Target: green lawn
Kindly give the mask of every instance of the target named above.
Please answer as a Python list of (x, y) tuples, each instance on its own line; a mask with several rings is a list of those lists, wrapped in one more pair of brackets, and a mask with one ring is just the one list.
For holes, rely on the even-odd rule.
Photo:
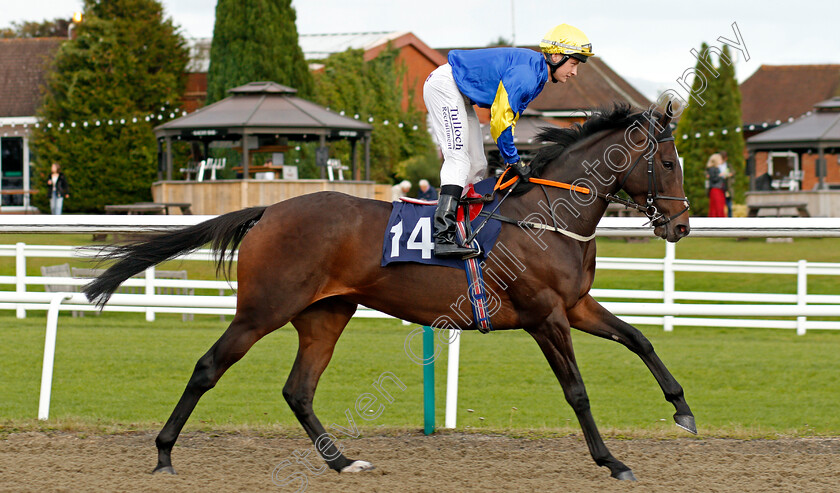
[[(801, 337), (789, 330), (681, 328), (666, 334), (659, 328), (643, 328), (659, 354), (683, 386), (703, 436), (840, 435), (840, 416), (837, 412), (840, 357), (840, 333), (813, 331)], [(158, 322), (146, 323), (141, 314), (106, 314), (75, 319), (62, 315), (59, 324), (50, 427), (72, 422), (74, 426), (112, 427), (120, 430), (159, 427), (171, 412), (197, 360), (222, 332), (224, 325), (217, 317), (204, 316), (183, 324), (176, 316), (160, 316)], [(465, 333), (462, 343), (458, 428), (544, 432), (579, 430), (575, 418), (536, 344), (522, 331), (489, 334)], [(413, 328), (391, 320), (353, 320), (340, 341), (331, 365), (322, 378), (314, 406), (324, 424), (346, 424), (345, 410), (350, 409), (357, 425), (367, 428), (417, 428), (422, 426), (422, 370), (404, 354), (405, 338)], [(576, 353), (598, 426), (607, 433), (650, 436), (680, 435), (671, 418), (673, 411), (643, 363), (621, 345), (575, 332)], [(280, 393), (296, 351), (296, 335), (291, 327), (284, 327), (259, 342), (201, 401), (187, 427), (194, 428), (237, 426), (296, 428), (296, 421)], [(0, 314), (0, 425), (8, 429), (36, 427), (45, 317), (35, 312), (23, 321), (6, 312)], [(391, 372), (407, 386), (404, 391), (386, 384), (394, 398), (378, 418), (366, 422), (353, 409), (357, 398), (366, 392), (378, 395), (371, 385), (383, 372)], [(438, 423), (444, 422), (446, 351), (436, 368)]]

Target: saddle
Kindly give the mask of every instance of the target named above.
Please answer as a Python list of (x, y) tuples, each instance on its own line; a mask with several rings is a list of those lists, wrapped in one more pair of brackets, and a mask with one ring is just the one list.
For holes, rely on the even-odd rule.
[[(468, 208), (469, 212), (470, 221), (475, 220), (480, 214), (485, 204), (494, 201), (494, 191), (487, 194), (481, 194), (476, 192), (473, 184), (469, 184), (465, 195), (460, 198), (457, 220), (462, 223), (465, 217), (464, 210)], [(399, 197), (402, 202), (418, 205), (431, 206), (437, 206), (437, 200), (424, 200), (406, 197)]]

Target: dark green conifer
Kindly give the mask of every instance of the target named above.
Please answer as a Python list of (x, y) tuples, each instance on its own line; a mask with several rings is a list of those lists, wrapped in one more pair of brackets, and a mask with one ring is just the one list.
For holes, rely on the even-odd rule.
[[(151, 200), (150, 186), (157, 176), (158, 148), (152, 128), (175, 115), (184, 87), (183, 74), (188, 58), (185, 42), (172, 20), (164, 17), (162, 5), (157, 0), (85, 0), (83, 22), (77, 26), (77, 38), (64, 43), (57, 53), (46, 86), (44, 100), (37, 114), (42, 119), (33, 133), (34, 186), (44, 189), (51, 162), (61, 163), (71, 187), (71, 199), (65, 201), (65, 210), (72, 212), (102, 211), (105, 204)], [(35, 204), (44, 211), (48, 209), (46, 192), (33, 197)]]
[(213, 37), (210, 53), (210, 64), (208, 76), (207, 103), (212, 103), (227, 97), (227, 90), (253, 81), (271, 81), (297, 89), (300, 97), (307, 98), (312, 96), (312, 79), (298, 43), (298, 36), (295, 23), (296, 14), (290, 0), (218, 0)]
[(676, 142), (679, 154), (683, 159), (684, 181), (684, 190), (691, 203), (692, 215), (708, 215), (708, 193), (705, 187), (705, 166), (710, 155), (720, 150), (720, 142), (708, 133), (721, 129), (718, 112), (715, 108), (719, 98), (716, 77), (712, 74), (713, 67), (707, 44), (703, 43), (700, 49), (698, 61), (695, 67), (695, 75), (687, 107), (682, 111), (675, 134)]

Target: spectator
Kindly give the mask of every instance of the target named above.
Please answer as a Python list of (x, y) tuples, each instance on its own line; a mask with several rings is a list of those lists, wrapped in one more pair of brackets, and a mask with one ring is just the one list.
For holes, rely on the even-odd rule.
[(392, 187), (392, 192), (391, 201), (399, 201), (401, 196), (408, 196), (411, 186), (411, 182), (404, 180), (398, 184), (397, 184)]
[(728, 162), (728, 152), (722, 149), (719, 153), (721, 156), (723, 162), (719, 167), (721, 174), (725, 181), (725, 189), (724, 189), (727, 217), (732, 217), (732, 191), (734, 183), (732, 178), (733, 174)]
[(69, 197), (69, 188), (67, 180), (65, 176), (61, 171), (60, 164), (54, 162), (51, 166), (51, 172), (47, 181), (47, 186), (49, 191), (51, 215), (62, 215), (63, 200)]
[(419, 182), (419, 190), (417, 194), (417, 198), (423, 200), (427, 200), (432, 201), (437, 200), (438, 196), (436, 189), (430, 185), (427, 179), (421, 179)]
[(709, 217), (725, 217), (725, 195), (724, 190), (727, 182), (721, 173), (720, 167), (723, 162), (721, 155), (717, 153), (711, 155), (707, 162), (706, 173), (706, 177), (708, 181), (709, 213)]

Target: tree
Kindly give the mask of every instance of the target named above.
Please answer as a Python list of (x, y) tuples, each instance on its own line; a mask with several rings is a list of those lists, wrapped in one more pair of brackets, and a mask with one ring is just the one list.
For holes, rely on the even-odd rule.
[(490, 42), (487, 46), (490, 47), (512, 47), (512, 42), (504, 37), (500, 35), (494, 40)]
[(26, 38), (49, 37), (67, 37), (69, 27), (72, 21), (71, 19), (56, 18), (52, 20), (45, 20), (40, 22), (34, 21), (12, 22), (10, 28), (0, 28), (0, 38)]
[(675, 137), (680, 156), (683, 158), (684, 180), (684, 188), (695, 216), (708, 214), (708, 196), (705, 186), (705, 166), (710, 155), (720, 150), (720, 142), (708, 133), (720, 129), (719, 113), (716, 106), (720, 97), (716, 85), (716, 78), (712, 73), (713, 67), (707, 44), (702, 43), (695, 70), (695, 75), (687, 106), (682, 113), (677, 128)]
[[(344, 111), (346, 116), (357, 116), (363, 121), (368, 120), (373, 127), (371, 151), (371, 179), (382, 182), (393, 182), (398, 178), (406, 176), (406, 163), (410, 158), (429, 152), (433, 147), (420, 112), (410, 106), (404, 110), (402, 106), (403, 96), (404, 67), (397, 60), (398, 50), (387, 47), (375, 59), (365, 62), (363, 50), (350, 50), (332, 55), (323, 61), (325, 70), (315, 75), (315, 101), (337, 111)], [(333, 152), (344, 161), (350, 159), (349, 146), (333, 145)], [(409, 94), (408, 101), (414, 98)]]
[(734, 174), (733, 187), (731, 191), (733, 202), (743, 202), (745, 193), (749, 185), (749, 177), (746, 172), (744, 153), (745, 147), (743, 132), (737, 132), (733, 129), (742, 127), (743, 123), (741, 109), (741, 95), (735, 72), (733, 59), (728, 45), (724, 45), (719, 62), (718, 71), (720, 75), (718, 87), (719, 95), (717, 102), (719, 117), (719, 127), (721, 131), (718, 137), (719, 149), (727, 151), (729, 168)]
[[(64, 204), (69, 211), (101, 211), (105, 204), (149, 200), (151, 196), (150, 187), (156, 176), (158, 147), (152, 128), (173, 116), (184, 89), (183, 74), (188, 58), (185, 42), (170, 19), (164, 18), (162, 5), (157, 0), (85, 0), (85, 20), (77, 26), (78, 38), (64, 43), (58, 51), (48, 78), (43, 102), (37, 113), (41, 121), (33, 134), (36, 179), (45, 182), (51, 162), (61, 163), (71, 187), (71, 199)], [(46, 209), (46, 193), (36, 196), (36, 206)]]
[(210, 65), (208, 76), (207, 104), (226, 98), (227, 90), (254, 81), (272, 81), (298, 89), (298, 95), (305, 98), (312, 95), (312, 79), (298, 43), (298, 36), (295, 23), (296, 15), (290, 0), (218, 0), (216, 8), (216, 19), (210, 53)]

